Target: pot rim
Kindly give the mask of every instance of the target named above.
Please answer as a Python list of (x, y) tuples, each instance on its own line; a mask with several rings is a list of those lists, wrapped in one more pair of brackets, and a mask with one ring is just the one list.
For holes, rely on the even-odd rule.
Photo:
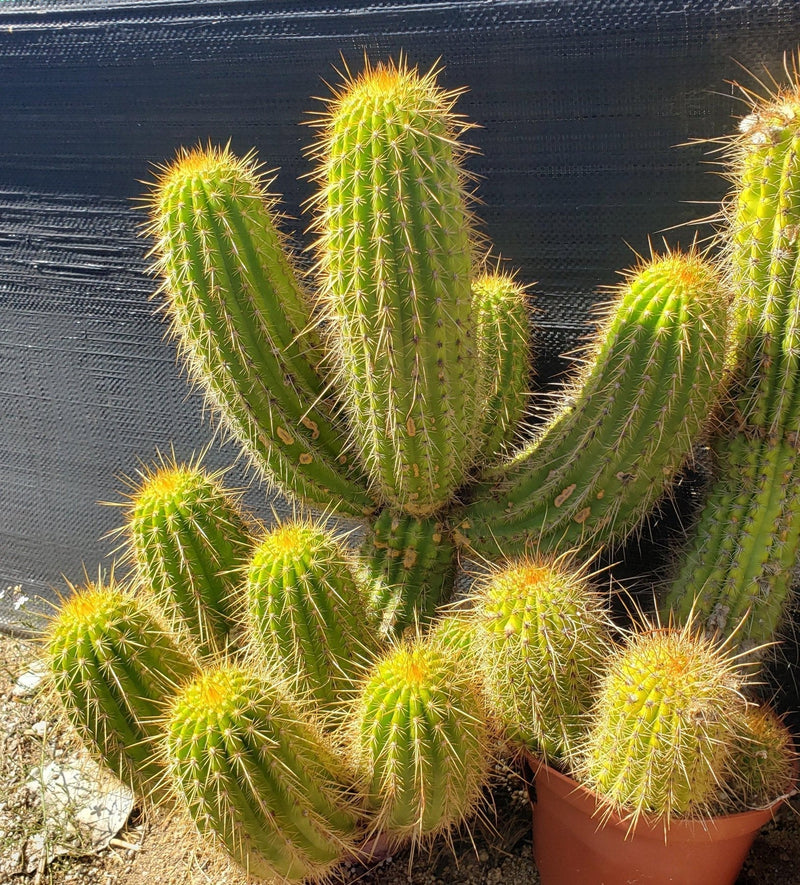
[(622, 815), (612, 808), (602, 795), (581, 784), (540, 757), (526, 750), (524, 755), (534, 774), (544, 773), (545, 777), (552, 778), (561, 786), (564, 799), (574, 805), (584, 805), (589, 801), (595, 806), (591, 816), (598, 819), (598, 829), (608, 826), (627, 829), (626, 838), (633, 835), (634, 830), (643, 827), (651, 832), (669, 833), (671, 838), (696, 835), (700, 831), (711, 831), (723, 825), (733, 828), (759, 827), (773, 818), (778, 809), (792, 797), (798, 794), (798, 767), (796, 763), (792, 789), (765, 806), (753, 809), (716, 815), (712, 814), (688, 818), (684, 817), (674, 817), (670, 819), (657, 818), (646, 813)]

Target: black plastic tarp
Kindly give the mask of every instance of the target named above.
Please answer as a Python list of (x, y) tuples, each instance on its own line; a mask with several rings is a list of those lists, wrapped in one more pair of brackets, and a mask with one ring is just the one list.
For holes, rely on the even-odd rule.
[[(795, 49), (800, 33), (800, 5), (794, 0), (575, 0), (339, 3), (329, 2), (132, 2), (6, 2), (0, 4), (0, 591), (0, 623), (20, 618), (20, 598), (63, 587), (62, 574), (74, 581), (106, 562), (115, 542), (101, 538), (120, 522), (120, 511), (96, 502), (121, 499), (122, 477), (173, 445), (180, 458), (203, 447), (212, 436), (197, 394), (190, 392), (149, 296), (155, 283), (145, 274), (147, 245), (137, 233), (143, 217), (134, 204), (156, 164), (196, 141), (228, 142), (240, 153), (255, 147), (266, 166), (281, 167), (276, 183), (299, 236), (308, 220), (300, 207), (311, 191), (303, 152), (314, 136), (302, 125), (344, 63), (357, 70), (364, 56), (376, 60), (403, 52), (424, 70), (441, 58), (443, 86), (468, 88), (457, 108), (481, 126), (469, 135), (480, 151), (467, 161), (480, 180), (480, 214), (495, 249), (535, 287), (540, 378), (565, 365), (555, 358), (575, 345), (602, 290), (669, 228), (668, 242), (688, 244), (697, 229), (692, 222), (712, 213), (726, 186), (704, 162), (703, 146), (676, 146), (728, 132), (743, 109), (729, 80), (755, 84), (741, 66), (762, 76), (764, 64), (780, 78), (784, 53)], [(235, 447), (214, 445), (207, 458), (215, 466), (234, 460)], [(253, 488), (248, 500), (263, 507), (268, 493)]]

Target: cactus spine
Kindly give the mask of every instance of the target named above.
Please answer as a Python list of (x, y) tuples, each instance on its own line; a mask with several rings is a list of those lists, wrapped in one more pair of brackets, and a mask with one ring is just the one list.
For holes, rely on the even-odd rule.
[(117, 584), (112, 576), (109, 580), (99, 579), (81, 588), (69, 587), (72, 593), (50, 626), (45, 641), (45, 655), (54, 684), (68, 717), (84, 741), (114, 773), (142, 796), (158, 788), (165, 775), (156, 751), (166, 701), (194, 671), (194, 665), (156, 616), (128, 590)]
[(576, 569), (563, 559), (551, 562), (524, 558), (492, 573), (474, 597), (471, 640), (482, 673), (489, 710), (512, 742), (519, 743), (548, 759), (572, 759), (582, 732), (595, 687), (597, 668), (610, 650), (609, 617), (601, 597), (591, 588), (585, 570)]
[(220, 485), (219, 476), (209, 474), (198, 466), (163, 463), (159, 468), (145, 472), (141, 484), (131, 494), (127, 517), (128, 543), (141, 583), (152, 591), (176, 631), (188, 633), (203, 656), (225, 651), (230, 641), (235, 621), (234, 599), (252, 543), (246, 519), (235, 498)]
[(175, 337), (190, 372), (231, 434), (239, 441), (255, 467), (287, 493), (347, 515), (363, 515), (375, 507), (346, 445), (346, 430), (339, 426), (332, 407), (323, 399), (327, 384), (316, 372), (324, 357), (313, 330), (317, 324), (284, 249), (284, 244), (273, 219), (275, 199), (267, 194), (263, 177), (250, 157), (239, 160), (227, 149), (199, 148), (183, 152), (162, 172), (150, 198), (150, 234), (155, 238), (156, 270), (164, 277), (163, 287)]
[(365, 780), (363, 788), (368, 803), (377, 815), (376, 828), (398, 839), (410, 838), (415, 841), (443, 832), (465, 820), (475, 810), (488, 777), (489, 761), (486, 719), (480, 693), (466, 665), (440, 644), (417, 639), (400, 645), (378, 662), (365, 682), (357, 700), (353, 736), (354, 755)]
[(368, 597), (351, 570), (351, 558), (331, 533), (313, 523), (291, 522), (279, 526), (265, 535), (256, 548), (247, 573), (246, 592), (251, 637), (257, 648), (277, 663), (298, 694), (311, 696), (320, 706), (333, 710), (343, 706), (343, 701), (366, 664), (374, 655), (377, 646), (375, 626), (368, 617)]
[(653, 629), (631, 636), (626, 646), (615, 653), (605, 669), (578, 769), (580, 780), (601, 795), (610, 808), (634, 821), (644, 813), (667, 824), (676, 815), (702, 814), (713, 801), (716, 790), (729, 763), (736, 730), (747, 705), (741, 694), (743, 678), (723, 649), (696, 633), (691, 623), (680, 629)]
[(348, 774), (319, 732), (301, 716), (296, 704), (272, 681), (238, 666), (227, 664), (204, 673), (188, 684), (172, 703), (166, 726), (166, 759), (175, 788), (201, 833), (215, 836), (238, 863), (251, 875), (291, 882), (322, 878), (332, 869), (350, 845), (360, 818), (347, 797)]
[(800, 468), (798, 434), (800, 426), (800, 287), (797, 274), (800, 261), (800, 88), (796, 83), (790, 90), (756, 103), (730, 147), (734, 190), (727, 212), (727, 256), (733, 291), (733, 337), (737, 367), (736, 410), (729, 433), (716, 445), (717, 469), (707, 500), (680, 561), (681, 565), (666, 596), (664, 607), (684, 619), (692, 609), (710, 632), (732, 636), (744, 647), (761, 647), (772, 640), (781, 626), (791, 585), (791, 570), (800, 552)]
[(386, 508), (373, 523), (361, 548), (361, 559), (373, 587), (372, 606), (382, 623), (382, 631), (386, 634), (399, 634), (409, 627), (426, 624), (434, 615), (438, 605), (446, 601), (451, 591), (456, 568), (455, 547), (450, 539), (446, 525), (434, 518), (417, 518)]
[(488, 399), (484, 421), (482, 453), (490, 460), (509, 448), (519, 433), (520, 423), (526, 412), (530, 377), (531, 343), (529, 308), (523, 288), (517, 284), (511, 275), (503, 273), (484, 273), (473, 282), (474, 307), (478, 316), (479, 345), (488, 389)]
[(472, 234), (457, 136), (464, 127), (451, 110), (457, 93), (446, 93), (435, 85), (435, 70), (424, 76), (402, 64), (370, 67), (334, 97), (324, 117), (317, 151), (321, 192), (318, 201), (319, 250), (325, 312), (354, 436), (377, 491), (384, 500), (414, 516), (428, 516), (448, 502), (479, 452), (482, 403), (477, 329), (470, 288)]
[(589, 543), (596, 545), (622, 540), (657, 501), (691, 452), (691, 447), (705, 427), (720, 395), (725, 357), (724, 342), (728, 307), (722, 284), (712, 265), (694, 251), (687, 254), (669, 253), (642, 265), (624, 284), (582, 378), (566, 398), (562, 409), (535, 440), (504, 464), (488, 471), (472, 502), (457, 515), (460, 539), (482, 555), (518, 555), (527, 547), (547, 553)]

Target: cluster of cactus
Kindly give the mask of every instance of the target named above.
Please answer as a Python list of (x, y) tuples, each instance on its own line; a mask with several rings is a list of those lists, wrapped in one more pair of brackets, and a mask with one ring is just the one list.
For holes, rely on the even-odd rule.
[[(775, 718), (751, 716), (743, 679), (726, 647), (696, 631), (741, 622), (755, 590), (770, 601), (762, 630), (774, 630), (787, 585), (776, 573), (798, 553), (800, 523), (794, 506), (796, 431), (792, 431), (795, 321), (791, 184), (794, 108), (758, 110), (737, 156), (742, 181), (726, 269), (694, 249), (655, 256), (628, 273), (556, 413), (534, 432), (527, 427), (531, 342), (526, 291), (511, 274), (482, 265), (460, 137), (468, 124), (453, 111), (457, 96), (403, 62), (371, 66), (341, 87), (317, 122), (316, 287), (295, 266), (257, 162), (214, 147), (185, 150), (161, 172), (149, 202), (154, 251), (172, 331), (192, 378), (257, 471), (302, 508), (360, 520), (367, 530), (358, 555), (320, 522), (304, 516), (267, 531), (199, 464), (160, 463), (131, 491), (124, 530), (136, 591), (91, 587), (68, 602), (47, 635), (48, 658), (65, 710), (98, 754), (139, 789), (158, 784), (254, 876), (318, 881), (368, 837), (382, 833), (390, 843), (426, 840), (467, 820), (481, 802), (497, 734), (573, 771), (618, 809), (665, 818), (734, 803), (767, 801), (785, 788), (790, 755), (785, 731)], [(625, 540), (666, 491), (711, 426), (727, 428), (713, 444), (727, 470), (707, 499), (730, 517), (699, 517), (697, 545), (668, 599), (689, 623), (681, 629), (650, 628), (620, 649), (605, 605), (580, 557)], [(459, 554), (504, 562), (480, 582), (463, 610), (441, 617), (453, 587)], [(747, 626), (747, 641), (768, 639)]]

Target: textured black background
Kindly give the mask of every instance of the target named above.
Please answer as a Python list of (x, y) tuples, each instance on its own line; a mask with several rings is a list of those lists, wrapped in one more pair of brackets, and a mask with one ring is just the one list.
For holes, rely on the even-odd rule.
[[(134, 202), (153, 164), (171, 156), (180, 144), (230, 140), (235, 151), (256, 148), (266, 165), (280, 167), (277, 185), (301, 235), (306, 223), (300, 206), (310, 191), (303, 154), (313, 134), (302, 122), (342, 58), (356, 70), (365, 53), (373, 60), (403, 51), (424, 69), (442, 58), (444, 86), (469, 88), (458, 108), (483, 127), (471, 134), (480, 152), (468, 164), (480, 177), (481, 215), (494, 245), (535, 287), (542, 377), (564, 366), (554, 358), (577, 342), (599, 292), (661, 231), (705, 216), (724, 192), (725, 184), (702, 164), (704, 149), (675, 145), (728, 132), (742, 110), (728, 79), (753, 83), (735, 62), (761, 74), (763, 63), (780, 75), (783, 52), (793, 50), (800, 35), (800, 5), (794, 0), (675, 0), (379, 3), (138, 1), (6, 2), (0, 6), (0, 595), (0, 620), (16, 617), (8, 585), (21, 584), (26, 596), (80, 577), (84, 565), (92, 572), (114, 544), (100, 537), (119, 522), (119, 512), (96, 503), (120, 498), (121, 477), (172, 444), (181, 457), (203, 446), (212, 435), (198, 396), (189, 392), (153, 307)], [(208, 454), (213, 465), (232, 461), (236, 450), (229, 445)], [(691, 241), (694, 227), (667, 233), (671, 243)], [(250, 501), (264, 504), (264, 489), (251, 491)]]

